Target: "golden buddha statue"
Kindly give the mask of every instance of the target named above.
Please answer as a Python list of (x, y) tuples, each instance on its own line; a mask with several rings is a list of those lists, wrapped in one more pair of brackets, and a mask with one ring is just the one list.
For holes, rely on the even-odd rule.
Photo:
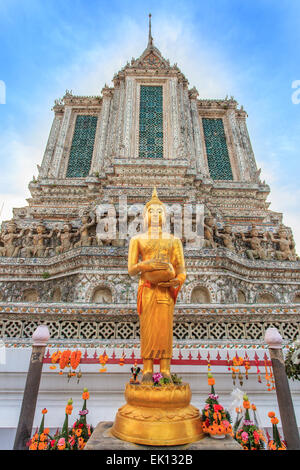
[[(128, 271), (131, 276), (140, 274), (137, 301), (137, 308), (140, 319), (141, 355), (143, 362), (143, 372), (141, 384), (126, 383), (125, 392), (126, 404), (119, 409), (111, 431), (114, 436), (126, 441), (149, 445), (166, 445), (173, 446), (193, 442), (203, 437), (202, 423), (200, 417), (199, 410), (190, 404), (191, 392), (189, 383), (173, 384), (171, 379), (170, 366), (172, 354), (173, 328), (173, 315), (176, 299), (179, 291), (186, 278), (183, 250), (181, 240), (162, 230), (166, 214), (165, 207), (158, 197), (155, 188), (151, 199), (146, 205), (144, 211), (144, 219), (145, 231), (133, 237), (130, 241), (128, 259)], [(153, 364), (155, 359), (159, 359), (161, 373), (168, 383), (158, 386), (153, 384)]]
[(171, 381), (170, 364), (172, 353), (173, 325), (173, 312), (178, 292), (186, 278), (183, 251), (181, 240), (162, 230), (166, 215), (164, 206), (157, 196), (156, 189), (154, 189), (151, 200), (146, 204), (144, 212), (144, 225), (148, 229), (143, 233), (135, 236), (130, 240), (128, 259), (128, 271), (131, 276), (140, 273), (138, 292), (137, 307), (140, 319), (141, 355), (143, 362), (143, 372), (142, 383), (152, 383), (153, 367), (154, 359), (160, 359), (160, 373)]

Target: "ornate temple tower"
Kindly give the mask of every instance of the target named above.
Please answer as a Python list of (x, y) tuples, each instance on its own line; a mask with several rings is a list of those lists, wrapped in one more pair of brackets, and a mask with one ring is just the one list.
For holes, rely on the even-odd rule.
[(266, 327), (276, 325), (287, 342), (299, 334), (300, 267), (290, 228), (282, 226), (282, 214), (269, 210), (267, 199), (269, 188), (260, 178), (246, 125), (246, 112), (233, 98), (220, 100), (200, 99), (195, 88), (190, 89), (187, 80), (176, 64), (172, 66), (154, 45), (150, 28), (147, 48), (138, 59), (133, 59), (113, 77), (113, 87), (105, 86), (99, 96), (76, 96), (68, 91), (62, 99), (55, 101), (53, 122), (37, 179), (29, 183), (31, 196), (26, 207), (14, 209), (13, 219), (2, 224), (0, 248), (0, 299), (2, 336), (7, 342), (24, 343), (41, 321), (49, 325), (51, 337), (58, 343), (91, 344), (97, 343), (118, 345), (122, 341), (137, 342), (139, 335), (135, 304), (137, 283), (131, 285), (127, 271), (127, 240), (118, 238), (101, 240), (96, 235), (97, 223), (95, 209), (101, 203), (112, 203), (119, 214), (118, 198), (125, 195), (129, 204), (142, 203), (148, 200), (155, 185), (161, 200), (168, 204), (203, 204), (205, 208), (204, 247), (186, 253), (187, 279), (177, 303), (174, 330), (175, 340), (192, 344), (216, 342), (261, 343)]

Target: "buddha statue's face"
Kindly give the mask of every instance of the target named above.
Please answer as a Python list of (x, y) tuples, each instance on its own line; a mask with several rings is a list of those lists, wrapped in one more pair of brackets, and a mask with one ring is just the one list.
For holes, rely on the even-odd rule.
[(151, 204), (148, 208), (146, 214), (147, 221), (148, 223), (148, 227), (158, 227), (159, 225), (161, 228), (163, 224), (165, 219), (165, 214), (162, 205), (158, 204)]

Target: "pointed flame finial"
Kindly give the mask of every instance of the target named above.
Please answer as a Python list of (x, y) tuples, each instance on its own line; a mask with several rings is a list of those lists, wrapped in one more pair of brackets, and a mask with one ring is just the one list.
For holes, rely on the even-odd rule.
[(160, 199), (158, 197), (156, 187), (154, 187), (152, 194), (152, 195), (151, 199), (147, 202), (146, 207), (147, 209), (150, 205), (154, 204), (157, 204), (164, 205)]
[(151, 33), (151, 18), (152, 16), (150, 12), (149, 14), (149, 27), (148, 42), (148, 47), (153, 45), (153, 39)]

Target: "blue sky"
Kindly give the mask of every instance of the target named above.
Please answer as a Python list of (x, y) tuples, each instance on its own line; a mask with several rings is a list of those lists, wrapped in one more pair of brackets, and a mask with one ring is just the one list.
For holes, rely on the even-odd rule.
[(155, 44), (172, 63), (176, 62), (192, 86), (197, 87), (200, 97), (221, 98), (233, 95), (249, 114), (248, 127), (254, 151), (262, 176), (271, 187), (270, 208), (284, 213), (284, 223), (294, 230), (296, 241), (300, 247), (300, 186), (299, 182), (300, 104), (292, 103), (292, 81), (299, 80), (300, 4), (299, 0), (225, 0), (203, 1), (71, 0), (0, 0), (0, 79), (6, 84), (6, 104), (0, 104), (0, 211), (3, 204), (0, 220), (6, 220), (12, 217), (11, 208), (26, 205), (25, 198), (30, 197), (27, 186), (33, 175), (37, 175), (36, 165), (41, 163), (53, 116), (51, 110), (55, 98), (63, 96), (66, 89), (71, 89), (74, 94), (98, 95), (103, 87), (126, 62), (141, 54), (147, 44), (148, 12), (152, 13), (152, 33)]

